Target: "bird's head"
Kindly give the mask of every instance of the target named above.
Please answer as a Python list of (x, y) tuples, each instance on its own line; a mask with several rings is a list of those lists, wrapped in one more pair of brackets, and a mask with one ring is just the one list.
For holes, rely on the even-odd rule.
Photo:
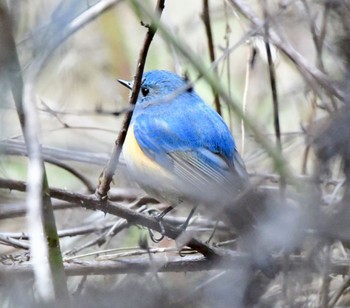
[[(154, 70), (145, 73), (142, 78), (141, 88), (138, 97), (137, 104), (139, 105), (150, 102), (159, 103), (159, 100), (161, 100), (175, 91), (179, 90), (178, 96), (181, 94), (181, 89), (186, 92), (187, 88), (185, 87), (188, 85), (187, 81), (174, 73), (162, 70)], [(120, 83), (130, 89), (132, 89), (133, 82), (130, 82), (122, 80), (118, 80)]]

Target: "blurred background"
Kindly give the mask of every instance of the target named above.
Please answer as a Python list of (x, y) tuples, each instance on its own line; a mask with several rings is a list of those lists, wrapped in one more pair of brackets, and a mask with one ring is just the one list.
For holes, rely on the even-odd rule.
[[(270, 45), (276, 81), (281, 136), (282, 154), (294, 181), (288, 181), (287, 190), (300, 193), (300, 186), (306, 189), (314, 183), (321, 184), (316, 191), (327, 212), (334, 210), (328, 205), (343, 201), (347, 191), (347, 178), (343, 171), (349, 132), (347, 104), (350, 27), (350, 1), (311, 0), (233, 1), (209, 1), (209, 9), (218, 77), (237, 108), (243, 110), (267, 144), (278, 151), (274, 124), (275, 120), (268, 61), (262, 26), (255, 24), (252, 16), (267, 23), (269, 28), (280, 38), (280, 46), (273, 41)], [(41, 72), (35, 86), (35, 96), (40, 128), (39, 140), (42, 145), (49, 186), (75, 192), (92, 193), (97, 186), (100, 175), (109, 158), (128, 107), (129, 91), (117, 83), (117, 79), (132, 80), (135, 74), (138, 57), (147, 29), (140, 24), (150, 22), (135, 1), (116, 1), (115, 5), (81, 28), (56, 48)], [(179, 273), (136, 275), (104, 275), (85, 278), (83, 284), (81, 276), (68, 278), (69, 290), (78, 294), (77, 305), (106, 307), (124, 305), (152, 307), (163, 300), (171, 306), (182, 305), (196, 307), (239, 307), (244, 293), (237, 285), (248, 277), (243, 273), (236, 273), (233, 280), (224, 273), (199, 272), (194, 274)], [(23, 1), (0, 1), (3, 19), (6, 10), (12, 27), (0, 29), (5, 32), (12, 31), (25, 83), (33, 64), (54, 42), (62, 40), (65, 32), (77, 18), (101, 2), (77, 0)], [(55, 214), (58, 230), (67, 231), (69, 236), (61, 236), (61, 248), (64, 257), (68, 258), (107, 249), (138, 249), (141, 236), (148, 236), (148, 230), (134, 226), (127, 226), (115, 234), (111, 227), (124, 223), (115, 216), (97, 211), (89, 211), (70, 203), (54, 200)], [(334, 275), (332, 279), (325, 280), (320, 269), (317, 275), (301, 276), (299, 272), (291, 278), (293, 287), (277, 279), (268, 283), (279, 290), (255, 297), (262, 307), (279, 307), (283, 304), (297, 302), (294, 307), (317, 307), (323, 303), (336, 305), (339, 298), (332, 297), (345, 283), (347, 276)], [(2, 78), (0, 89), (0, 177), (6, 180), (27, 181), (27, 160), (22, 132), (11, 90)], [(160, 20), (184, 48), (191, 51), (210, 70), (211, 64), (208, 48), (208, 40), (202, 17), (204, 1), (167, 1)], [(222, 116), (230, 128), (252, 179), (260, 185), (275, 189), (280, 185), (279, 170), (275, 165), (275, 161), (249, 128), (242, 126), (242, 118), (221, 99)], [(195, 89), (207, 103), (215, 108), (212, 88), (199, 74), (188, 58), (184, 57), (168, 39), (157, 32), (148, 53), (145, 70), (162, 69), (185, 75), (195, 82)], [(26, 242), (27, 226), (25, 214), (26, 193), (4, 188), (0, 190), (0, 234)], [(111, 194), (123, 195), (120, 202), (126, 206), (144, 194), (129, 178), (122, 159), (114, 179)], [(23, 306), (27, 298), (34, 299), (28, 280), (12, 283), (24, 291), (23, 298), (16, 298), (16, 289), (1, 288), (0, 300), (9, 307)], [(0, 241), (0, 260), (6, 265), (29, 261), (25, 250)], [(348, 261), (348, 250), (342, 241), (347, 242), (347, 230), (341, 228), (342, 237), (326, 236), (336, 248), (343, 260)], [(320, 293), (326, 280), (331, 288), (327, 300), (322, 301)], [(166, 239), (157, 245), (148, 240), (151, 247), (176, 247), (173, 241)], [(293, 49), (304, 61), (289, 56), (281, 46)], [(157, 1), (146, 1), (142, 4), (153, 11)], [(308, 203), (314, 190), (303, 192), (303, 200)], [(186, 210), (177, 209), (173, 216), (186, 217)], [(96, 260), (94, 255), (85, 255), (77, 260)], [(75, 176), (66, 166), (77, 171), (82, 177)], [(243, 13), (246, 6), (253, 15), (247, 16)], [(337, 89), (342, 95), (334, 95), (330, 89)], [(199, 287), (213, 278), (214, 283)], [(207, 218), (202, 210), (200, 218)], [(131, 299), (139, 291), (140, 297)], [(298, 199), (292, 201), (299, 204), (303, 202)], [(82, 232), (73, 233), (76, 227)]]

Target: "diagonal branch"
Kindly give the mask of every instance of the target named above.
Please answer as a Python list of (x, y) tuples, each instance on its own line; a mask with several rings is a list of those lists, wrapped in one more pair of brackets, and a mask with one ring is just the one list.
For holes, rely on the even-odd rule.
[[(112, 180), (114, 174), (119, 161), (119, 159), (126, 136), (133, 112), (133, 110), (129, 110), (125, 118), (120, 131), (116, 140), (114, 148), (110, 159), (107, 165), (103, 171), (100, 176), (98, 187), (96, 191), (96, 195), (102, 199), (106, 198), (107, 194), (110, 189), (110, 184)], [(131, 94), (129, 102), (131, 106), (136, 104), (137, 99), (139, 91), (141, 86), (142, 78), (143, 73), (147, 55), (150, 45), (157, 30), (157, 25), (153, 22), (147, 26), (148, 30), (145, 37), (143, 46), (140, 52), (139, 59), (138, 59), (136, 75), (135, 75)], [(156, 11), (159, 15), (158, 17), (159, 19), (164, 8), (165, 0), (158, 0), (156, 7)]]

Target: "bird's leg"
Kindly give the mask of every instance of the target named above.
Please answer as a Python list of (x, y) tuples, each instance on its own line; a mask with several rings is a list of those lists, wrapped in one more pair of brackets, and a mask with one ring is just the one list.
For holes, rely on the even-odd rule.
[(174, 209), (172, 206), (170, 206), (168, 207), (160, 213), (154, 216), (155, 218), (158, 222), (161, 230), (160, 229), (161, 236), (158, 238), (156, 238), (152, 230), (150, 228), (149, 230), (149, 234), (151, 239), (154, 243), (158, 243), (162, 240), (163, 240), (165, 233), (165, 229), (162, 220), (166, 214), (167, 214)]
[[(148, 229), (150, 238), (154, 243), (158, 243), (162, 240), (164, 239), (164, 235), (162, 233), (161, 236), (158, 238), (156, 238), (152, 230), (150, 229)], [(163, 227), (164, 229), (164, 226)]]
[(181, 233), (186, 230), (187, 227), (197, 207), (198, 206), (194, 206), (191, 210), (185, 222), (186, 223), (184, 223), (177, 228), (182, 232), (179, 233)]
[[(160, 227), (162, 236), (161, 237), (160, 239), (156, 239), (154, 240), (158, 241), (158, 242), (164, 238), (165, 230), (162, 220), (166, 214), (167, 214), (175, 208), (171, 206), (169, 206), (159, 214), (155, 216), (155, 218), (158, 222)], [(152, 236), (150, 237), (152, 238)], [(153, 237), (154, 239), (154, 235)]]
[(167, 214), (175, 208), (171, 206), (170, 206), (165, 209), (159, 214), (155, 216), (155, 219), (159, 221), (161, 221), (164, 217)]
[(209, 244), (212, 239), (213, 238), (218, 226), (219, 220), (217, 220), (214, 227), (213, 231), (210, 236), (209, 238), (206, 242), (206, 244)]
[[(159, 214), (155, 216), (155, 218), (159, 223), (161, 231), (161, 235), (159, 238), (155, 238), (155, 237), (152, 231), (149, 228), (149, 233), (152, 241), (156, 243), (160, 242), (164, 237), (165, 231), (165, 229), (162, 221), (165, 215), (166, 215), (175, 208), (171, 206), (169, 206)], [(184, 231), (185, 231), (197, 207), (198, 206), (196, 206), (192, 208), (185, 222), (178, 227), (176, 228), (179, 230), (179, 234), (180, 234)]]

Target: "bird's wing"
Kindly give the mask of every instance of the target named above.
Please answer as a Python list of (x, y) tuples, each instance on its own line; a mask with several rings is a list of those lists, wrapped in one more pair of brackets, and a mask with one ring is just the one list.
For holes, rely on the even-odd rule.
[(202, 110), (197, 107), (195, 110), (188, 110), (190, 112), (181, 116), (174, 114), (170, 115), (166, 114), (162, 117), (155, 117), (147, 114), (139, 116), (134, 124), (134, 129), (135, 137), (141, 148), (144, 153), (175, 175), (180, 182), (190, 190), (197, 189), (202, 193), (202, 190), (206, 190), (210, 187), (213, 188), (213, 183), (219, 190), (229, 192), (241, 190), (245, 182), (245, 170), (241, 160), (234, 147), (234, 141), (227, 127), (219, 116), (210, 109)]
[(175, 175), (186, 183), (190, 184), (202, 193), (214, 193), (214, 191), (206, 191), (209, 189), (213, 189), (217, 192), (225, 193), (229, 195), (233, 192), (237, 193), (239, 191), (243, 189), (244, 180), (240, 176), (235, 170), (232, 170), (224, 159), (217, 154), (211, 152), (205, 149), (198, 149), (195, 151), (176, 151), (166, 154), (172, 159), (173, 165), (173, 171)]

